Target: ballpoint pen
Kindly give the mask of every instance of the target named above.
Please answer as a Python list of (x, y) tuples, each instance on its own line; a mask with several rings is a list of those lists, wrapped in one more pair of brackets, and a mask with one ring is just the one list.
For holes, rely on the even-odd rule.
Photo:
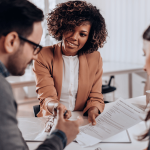
[(64, 115), (65, 116), (68, 111), (69, 110), (65, 110)]

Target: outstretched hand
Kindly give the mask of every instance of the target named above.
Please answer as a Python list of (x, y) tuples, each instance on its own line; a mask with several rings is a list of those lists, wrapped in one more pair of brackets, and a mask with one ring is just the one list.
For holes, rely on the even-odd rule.
[(67, 145), (73, 141), (76, 137), (76, 136), (79, 132), (79, 127), (83, 122), (83, 118), (79, 116), (77, 120), (73, 121), (67, 120), (64, 118), (64, 113), (63, 108), (60, 104), (57, 108), (57, 113), (58, 121), (56, 127), (56, 129), (58, 129), (62, 131), (66, 134), (67, 140)]
[(89, 123), (92, 123), (92, 125), (96, 125), (96, 121), (95, 118), (99, 115), (99, 111), (97, 107), (94, 106), (92, 107), (88, 110), (88, 119)]

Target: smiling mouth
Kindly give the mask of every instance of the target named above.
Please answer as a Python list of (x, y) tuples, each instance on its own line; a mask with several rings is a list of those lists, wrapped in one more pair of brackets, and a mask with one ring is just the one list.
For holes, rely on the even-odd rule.
[(76, 46), (77, 48), (78, 45), (70, 42), (66, 40), (68, 44), (68, 45), (72, 46)]

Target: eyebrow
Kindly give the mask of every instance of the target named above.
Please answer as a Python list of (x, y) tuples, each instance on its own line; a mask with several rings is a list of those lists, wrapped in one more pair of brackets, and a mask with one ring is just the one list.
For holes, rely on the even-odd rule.
[(88, 31), (82, 30), (80, 31), (83, 32), (87, 32), (88, 34)]

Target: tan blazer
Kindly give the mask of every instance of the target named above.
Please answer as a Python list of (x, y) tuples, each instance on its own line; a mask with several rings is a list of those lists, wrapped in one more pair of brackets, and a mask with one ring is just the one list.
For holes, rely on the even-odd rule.
[[(40, 111), (37, 116), (39, 117), (48, 115), (52, 114), (48, 111), (47, 106), (47, 104), (53, 100), (58, 101), (60, 100), (62, 84), (63, 63), (61, 47), (61, 43), (58, 43), (58, 44), (51, 46), (43, 48), (41, 52), (38, 55), (36, 60), (34, 60), (33, 70), (35, 74), (36, 84), (36, 91), (38, 95), (38, 99), (40, 100)], [(83, 110), (83, 114), (85, 114), (90, 107), (95, 106), (98, 108), (101, 113), (103, 110), (105, 105), (103, 100), (103, 96), (101, 92), (102, 84), (102, 72), (103, 74), (102, 65), (102, 59), (99, 52), (95, 51), (94, 53), (88, 54), (79, 55), (79, 77), (78, 90), (76, 99), (75, 108), (74, 110)]]

